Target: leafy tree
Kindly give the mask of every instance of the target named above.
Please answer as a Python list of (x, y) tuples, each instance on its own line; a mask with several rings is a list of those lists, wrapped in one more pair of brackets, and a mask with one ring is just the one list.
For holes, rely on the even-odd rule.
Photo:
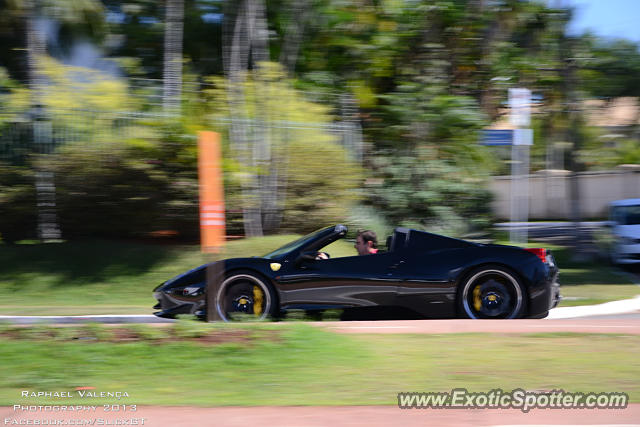
[[(277, 228), (295, 231), (308, 231), (309, 227), (315, 228), (320, 223), (331, 223), (347, 217), (351, 203), (357, 199), (357, 189), (361, 180), (360, 169), (348, 157), (346, 150), (337, 144), (338, 137), (332, 134), (332, 120), (327, 107), (305, 100), (285, 76), (281, 66), (275, 63), (262, 63), (258, 78), (249, 75), (243, 79), (244, 111), (248, 131), (253, 133), (258, 126), (267, 129), (268, 141), (256, 140), (255, 136), (247, 139), (248, 144), (242, 146), (225, 136), (225, 150), (233, 161), (233, 169), (228, 171), (238, 185), (244, 189), (242, 198), (227, 199), (228, 208), (237, 211), (247, 204), (257, 204), (265, 218), (269, 215), (277, 217), (271, 228), (265, 226), (265, 232), (273, 231)], [(208, 80), (212, 85), (205, 93), (213, 110), (213, 114), (221, 124), (230, 123), (228, 80), (213, 77)], [(224, 131), (226, 136), (231, 131), (228, 127)], [(311, 216), (316, 221), (308, 221)]]
[[(149, 0), (103, 0), (108, 11), (107, 24), (112, 42), (108, 45), (107, 54), (112, 58), (135, 58), (138, 64), (134, 67), (127, 66), (126, 72), (137, 77), (156, 79), (162, 78), (163, 45), (164, 23), (166, 18), (164, 2)], [(201, 76), (222, 73), (222, 46), (221, 33), (223, 0), (184, 0), (183, 54), (188, 60), (192, 70)]]
[[(11, 76), (23, 82), (30, 80), (32, 62), (28, 61), (26, 53), (38, 50), (39, 55), (48, 51), (57, 55), (66, 54), (77, 40), (84, 38), (97, 42), (101, 40), (105, 33), (103, 9), (102, 3), (98, 0), (0, 0), (0, 65), (7, 68)], [(44, 43), (39, 47), (34, 45), (33, 35), (28, 32), (38, 32), (37, 38), (43, 39), (42, 29), (47, 19), (51, 25), (47, 25), (51, 32), (49, 40), (42, 40), (35, 43)], [(48, 46), (43, 45), (47, 42)]]
[(598, 98), (607, 99), (618, 97), (630, 96), (635, 97), (640, 96), (640, 46), (636, 43), (625, 40), (604, 41), (587, 35), (582, 38), (582, 52), (586, 54), (581, 65), (580, 74), (581, 79), (584, 83), (583, 88), (589, 94)]
[(321, 227), (339, 222), (347, 222), (351, 211), (361, 197), (357, 189), (361, 185), (362, 177), (360, 169), (348, 159), (348, 154), (345, 149), (335, 143), (331, 137), (327, 135), (324, 142), (319, 138), (311, 142), (311, 134), (289, 141), (286, 163), (286, 196), (283, 207), (281, 229), (299, 233), (309, 232)]
[[(140, 108), (138, 104), (132, 104), (126, 85), (122, 82), (100, 72), (77, 67), (66, 67), (49, 58), (39, 62), (44, 65), (42, 72), (50, 82), (42, 99), (48, 111), (52, 144), (56, 149), (52, 154), (37, 155), (32, 147), (24, 167), (5, 167), (2, 172), (11, 188), (0, 188), (0, 209), (5, 213), (0, 224), (0, 232), (8, 239), (13, 240), (32, 236), (35, 229), (29, 219), (35, 217), (34, 170), (47, 170), (55, 175), (57, 210), (65, 238), (102, 235), (107, 236), (137, 236), (158, 230), (178, 230), (184, 238), (196, 236), (198, 231), (197, 156), (196, 140), (179, 121), (171, 122), (160, 116), (130, 114), (122, 111)], [(20, 104), (21, 90), (3, 96), (9, 105)]]
[(488, 175), (492, 164), (487, 148), (477, 145), (478, 131), (487, 123), (474, 99), (458, 96), (430, 94), (430, 86), (423, 86), (421, 91), (413, 85), (409, 85), (387, 97), (391, 109), (400, 121), (395, 130), (404, 137), (405, 147), (392, 153), (383, 151), (372, 159), (374, 184), (370, 189), (370, 202), (380, 208), (393, 222), (422, 228), (427, 227), (444, 229), (450, 233), (461, 234), (468, 230), (466, 226), (476, 227), (486, 225), (489, 214), (489, 194), (486, 188)]

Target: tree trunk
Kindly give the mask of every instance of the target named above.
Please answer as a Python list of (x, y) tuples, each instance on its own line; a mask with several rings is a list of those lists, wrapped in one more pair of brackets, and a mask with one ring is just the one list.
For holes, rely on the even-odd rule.
[(581, 196), (579, 182), (579, 173), (581, 170), (581, 163), (579, 157), (581, 146), (581, 140), (579, 132), (579, 124), (580, 106), (576, 96), (576, 65), (573, 56), (573, 50), (567, 37), (562, 35), (560, 40), (561, 58), (564, 65), (563, 75), (566, 106), (569, 123), (567, 130), (567, 141), (571, 143), (569, 155), (569, 170), (571, 171), (569, 184), (570, 202), (570, 215), (573, 226), (574, 233), (573, 240), (574, 249), (573, 256), (574, 260), (584, 260), (586, 253), (581, 225), (582, 216), (581, 207)]
[(296, 0), (292, 8), (289, 20), (281, 49), (279, 61), (291, 77), (294, 73), (299, 49), (302, 41), (304, 30), (310, 11), (310, 7), (309, 0)]
[[(46, 119), (46, 113), (42, 104), (43, 93), (46, 83), (45, 78), (40, 70), (39, 61), (46, 53), (46, 42), (45, 37), (39, 27), (38, 19), (40, 18), (37, 7), (34, 1), (25, 2), (28, 10), (27, 19), (27, 62), (30, 88), (31, 92), (32, 119), (32, 143), (36, 151), (47, 154), (51, 143), (51, 121)], [(38, 238), (42, 241), (56, 240), (62, 238), (57, 215), (55, 174), (46, 167), (46, 163), (37, 162), (35, 168), (35, 182), (37, 206), (38, 230)]]
[[(243, 219), (245, 235), (251, 237), (262, 235), (261, 203), (257, 194), (258, 184), (253, 161), (253, 146), (249, 140), (250, 124), (247, 116), (246, 102), (243, 89), (248, 66), (251, 44), (249, 27), (254, 19), (248, 6), (248, 0), (243, 0), (236, 9), (235, 21), (232, 25), (228, 20), (223, 31), (224, 44), (223, 48), (225, 73), (227, 78), (227, 96), (231, 122), (230, 131), (231, 147), (238, 161), (250, 169), (248, 179), (242, 181)], [(232, 10), (227, 10), (226, 17), (231, 16)]]
[(164, 37), (164, 67), (163, 78), (164, 82), (163, 99), (163, 106), (165, 113), (176, 115), (180, 115), (182, 76), (182, 56), (183, 34), (184, 0), (166, 0), (166, 17)]
[(252, 48), (252, 57), (254, 61), (253, 71), (256, 93), (254, 98), (256, 115), (256, 122), (253, 128), (254, 134), (254, 162), (262, 173), (260, 177), (260, 186), (258, 190), (261, 204), (264, 231), (269, 232), (275, 230), (279, 225), (279, 215), (278, 202), (279, 198), (278, 183), (278, 174), (279, 162), (274, 156), (274, 148), (272, 144), (272, 135), (267, 101), (270, 97), (270, 81), (265, 76), (265, 63), (270, 60), (268, 45), (268, 28), (264, 0), (249, 0), (251, 7), (254, 25), (250, 26), (250, 36)]

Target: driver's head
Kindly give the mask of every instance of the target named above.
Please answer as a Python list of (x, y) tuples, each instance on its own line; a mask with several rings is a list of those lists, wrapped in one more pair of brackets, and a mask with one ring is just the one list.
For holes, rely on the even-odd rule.
[(377, 252), (377, 237), (376, 233), (370, 230), (366, 230), (364, 231), (358, 231), (356, 239), (355, 248), (359, 255), (365, 255), (372, 254)]

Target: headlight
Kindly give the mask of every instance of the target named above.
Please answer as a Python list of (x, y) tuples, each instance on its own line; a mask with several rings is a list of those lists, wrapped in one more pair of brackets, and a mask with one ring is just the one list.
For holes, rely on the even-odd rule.
[(171, 294), (181, 296), (188, 296), (192, 297), (204, 294), (205, 290), (205, 285), (201, 283), (199, 284), (194, 284), (186, 286), (181, 286), (173, 288), (170, 291)]
[(182, 292), (183, 296), (196, 296), (202, 294), (204, 290), (205, 289), (201, 286), (195, 285), (197, 286), (189, 286), (184, 288)]

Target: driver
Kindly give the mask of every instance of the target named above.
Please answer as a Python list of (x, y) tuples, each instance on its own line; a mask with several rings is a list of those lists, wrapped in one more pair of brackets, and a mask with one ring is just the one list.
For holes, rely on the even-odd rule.
[(363, 231), (358, 231), (355, 245), (354, 246), (358, 253), (358, 255), (365, 255), (374, 254), (378, 253), (377, 242), (377, 236), (375, 232), (370, 230), (365, 230)]
[[(363, 231), (358, 231), (356, 241), (354, 246), (358, 253), (358, 255), (367, 255), (374, 254), (378, 253), (377, 242), (377, 236), (375, 232), (370, 230), (365, 230)], [(317, 252), (315, 259), (318, 260), (324, 260), (329, 259), (329, 255), (325, 252)]]

